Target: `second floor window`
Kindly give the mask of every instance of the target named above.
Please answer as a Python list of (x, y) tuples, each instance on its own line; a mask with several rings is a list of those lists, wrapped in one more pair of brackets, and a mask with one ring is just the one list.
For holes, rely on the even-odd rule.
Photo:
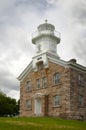
[(84, 77), (81, 73), (78, 77), (78, 82), (80, 86), (84, 86)]
[(47, 78), (45, 76), (42, 80), (42, 87), (45, 88), (47, 87)]
[(37, 79), (36, 82), (36, 88), (39, 89), (41, 88), (41, 79)]
[(28, 81), (27, 84), (27, 91), (31, 91), (31, 81)]
[(81, 95), (79, 95), (79, 106), (83, 106), (84, 101), (84, 97)]
[(60, 75), (61, 74), (58, 73), (54, 74), (54, 85), (58, 85), (56, 84), (60, 83)]

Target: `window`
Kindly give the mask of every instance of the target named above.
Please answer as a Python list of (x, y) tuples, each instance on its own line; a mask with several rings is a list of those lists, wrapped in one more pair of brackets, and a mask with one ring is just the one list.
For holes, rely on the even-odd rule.
[(84, 99), (83, 101), (84, 97), (81, 95), (79, 95), (79, 106), (83, 106), (83, 103)]
[(54, 74), (54, 85), (58, 84), (59, 82), (60, 84), (60, 75), (61, 74), (58, 73)]
[(41, 80), (39, 79), (38, 78), (36, 84), (37, 82), (37, 89), (40, 89), (41, 87)]
[(27, 84), (27, 91), (31, 91), (31, 81), (28, 81)]
[(62, 98), (58, 95), (55, 95), (54, 98), (54, 107), (60, 106), (60, 98)]
[(30, 111), (31, 107), (31, 100), (27, 100), (26, 102), (26, 106)]
[(46, 88), (47, 86), (47, 78), (45, 76), (42, 80), (43, 85), (42, 83), (43, 86), (41, 87)]
[(84, 77), (81, 73), (78, 78), (79, 85), (84, 86)]

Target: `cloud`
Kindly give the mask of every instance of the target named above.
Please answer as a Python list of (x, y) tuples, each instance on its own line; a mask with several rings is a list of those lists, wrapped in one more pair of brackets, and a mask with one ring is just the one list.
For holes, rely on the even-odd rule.
[(55, 4), (60, 0), (46, 0), (48, 4)]
[[(76, 21), (77, 22), (82, 23), (80, 24), (85, 24), (86, 25), (85, 23), (86, 19), (86, 1), (84, 0), (81, 1), (79, 0), (78, 3), (77, 3), (74, 5), (73, 6), (72, 14), (74, 18)], [(77, 6), (77, 4), (78, 4), (78, 5)]]
[[(14, 97), (15, 96), (10, 94), (14, 91), (19, 92), (19, 83), (16, 78), (18, 77), (18, 76), (26, 66), (27, 65), (28, 65), (34, 52), (34, 45), (32, 45), (31, 40), (31, 32), (32, 28), (39, 22), (33, 24), (34, 18), (38, 19), (38, 14), (39, 6), (43, 8), (45, 8), (43, 1), (41, 4), (39, 1), (32, 1), (32, 4), (31, 1), (22, 0), (18, 1), (16, 0), (10, 1), (12, 0), (6, 0), (8, 1), (2, 0), (4, 1), (0, 1), (0, 17), (1, 15), (0, 22), (0, 53), (1, 51), (0, 60), (0, 87), (4, 92), (5, 90), (6, 94)], [(17, 97), (19, 96), (18, 94)]]
[[(52, 12), (52, 10), (46, 14), (48, 14), (50, 18), (52, 14), (53, 24), (54, 22), (56, 26), (58, 23), (58, 27), (60, 27), (60, 29), (58, 30), (60, 30), (62, 35), (61, 40), (62, 38), (61, 43), (61, 47), (59, 44), (59, 47), (60, 51), (59, 51), (61, 55), (64, 59), (74, 58), (78, 59), (78, 62), (84, 65), (86, 65), (86, 59), (85, 61), (86, 57), (85, 59), (86, 53), (86, 45), (85, 47), (86, 39), (86, 21), (85, 23), (86, 19), (86, 1), (84, 0), (64, 0), (66, 1), (62, 0), (55, 1), (51, 0), (53, 1), (50, 3), (55, 5), (55, 7)], [(51, 2), (48, 0), (48, 4), (49, 3)], [(61, 51), (62, 50), (64, 51)]]
[[(12, 90), (19, 91), (19, 83), (14, 75), (10, 72), (10, 68), (9, 63), (4, 61), (2, 63), (0, 60), (1, 65), (0, 63), (0, 89), (5, 93), (8, 95), (10, 94), (8, 93)], [(14, 98), (14, 95), (13, 96)]]

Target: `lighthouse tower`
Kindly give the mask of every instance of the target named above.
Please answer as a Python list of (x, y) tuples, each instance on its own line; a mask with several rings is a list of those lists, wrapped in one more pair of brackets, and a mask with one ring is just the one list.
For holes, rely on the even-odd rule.
[(37, 64), (41, 62), (43, 63), (44, 67), (44, 68), (48, 68), (48, 55), (50, 55), (52, 57), (60, 58), (59, 57), (57, 53), (57, 44), (61, 43), (60, 42), (60, 33), (59, 33), (55, 31), (55, 27), (51, 24), (47, 23), (47, 21), (46, 19), (44, 24), (40, 24), (38, 27), (36, 32), (32, 34), (32, 43), (36, 45), (36, 53), (34, 57), (33, 58), (33, 65), (34, 71), (37, 71)]

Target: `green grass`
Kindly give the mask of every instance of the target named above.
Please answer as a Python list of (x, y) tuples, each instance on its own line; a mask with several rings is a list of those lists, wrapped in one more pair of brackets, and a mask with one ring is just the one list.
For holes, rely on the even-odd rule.
[(80, 121), (68, 120), (53, 118), (46, 118), (38, 117), (22, 118), (8, 118), (0, 117), (0, 130), (86, 130), (86, 122), (84, 121)]

